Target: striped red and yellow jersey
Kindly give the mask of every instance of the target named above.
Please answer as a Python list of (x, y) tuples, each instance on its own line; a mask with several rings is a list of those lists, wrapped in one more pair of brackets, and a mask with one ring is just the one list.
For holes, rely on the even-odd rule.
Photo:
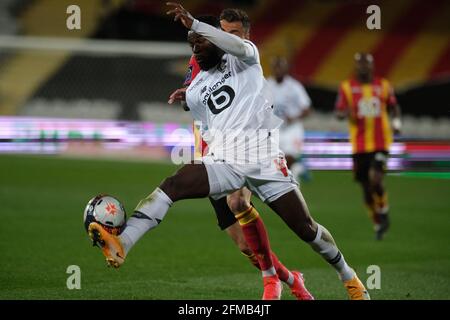
[(197, 62), (194, 55), (192, 55), (189, 61), (188, 68), (183, 85), (186, 87), (188, 87), (200, 71), (200, 67)]
[[(200, 132), (199, 128), (193, 123), (194, 143), (194, 155), (195, 159), (199, 159), (206, 154), (207, 145), (202, 138)], [(200, 67), (193, 54), (189, 62), (188, 69), (183, 85), (187, 88), (195, 78), (200, 71)]]
[(336, 109), (342, 111), (349, 110), (349, 116), (350, 138), (353, 153), (368, 153), (378, 151), (389, 151), (393, 138), (388, 113), (388, 108), (396, 105), (397, 103), (392, 86), (386, 79), (380, 78), (376, 78), (370, 83), (360, 83), (356, 79), (352, 79), (342, 82), (339, 88), (338, 97), (336, 103)]

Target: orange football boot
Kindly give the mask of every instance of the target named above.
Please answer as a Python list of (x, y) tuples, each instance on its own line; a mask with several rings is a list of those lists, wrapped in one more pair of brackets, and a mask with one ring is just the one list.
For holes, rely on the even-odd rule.
[(344, 281), (344, 285), (347, 290), (350, 300), (370, 300), (370, 296), (363, 284), (357, 276), (356, 273), (355, 275), (352, 279), (345, 282)]
[(100, 247), (106, 259), (108, 265), (118, 269), (122, 265), (125, 260), (126, 255), (122, 245), (118, 236), (111, 234), (104, 229), (100, 224), (96, 222), (89, 223), (88, 233), (94, 244)]

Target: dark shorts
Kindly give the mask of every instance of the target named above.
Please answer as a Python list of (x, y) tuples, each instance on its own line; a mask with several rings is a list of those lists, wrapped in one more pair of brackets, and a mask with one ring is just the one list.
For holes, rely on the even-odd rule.
[(377, 151), (376, 152), (366, 153), (361, 153), (353, 154), (353, 166), (354, 178), (359, 182), (367, 182), (369, 179), (369, 169), (373, 168), (380, 171), (385, 172), (387, 167), (388, 151)]
[(217, 217), (218, 225), (222, 231), (226, 229), (230, 226), (237, 222), (237, 220), (227, 204), (227, 198), (226, 196), (216, 200), (212, 199), (214, 198), (209, 197), (209, 199), (214, 209)]

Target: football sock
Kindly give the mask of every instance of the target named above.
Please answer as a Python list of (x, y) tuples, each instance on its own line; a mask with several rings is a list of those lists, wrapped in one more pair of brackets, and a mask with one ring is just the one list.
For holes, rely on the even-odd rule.
[[(292, 286), (294, 282), (294, 276), (278, 259), (276, 255), (272, 252), (272, 261), (278, 277), (282, 281), (286, 283), (290, 286)], [(255, 254), (253, 253), (249, 255), (244, 252), (240, 252), (248, 258), (252, 265), (253, 265), (260, 270), (261, 270), (258, 260)]]
[(338, 274), (341, 281), (347, 281), (353, 278), (355, 274), (354, 270), (347, 264), (343, 256), (337, 247), (333, 238), (327, 229), (322, 226), (318, 224), (318, 228), (316, 236), (314, 240), (309, 243), (313, 249), (321, 255), (329, 264), (335, 268)]
[(366, 205), (368, 212), (369, 217), (375, 225), (378, 224), (377, 209), (376, 211), (375, 203), (371, 203), (371, 204), (366, 203)]
[(294, 277), (292, 273), (280, 262), (276, 255), (272, 252), (272, 259), (273, 265), (280, 280), (286, 283), (290, 286), (292, 286), (294, 282)]
[(272, 260), (270, 246), (266, 230), (262, 220), (254, 207), (250, 207), (250, 208), (236, 216), (236, 217), (240, 224), (245, 238), (251, 250), (255, 253), (264, 276), (276, 275), (276, 272)]
[(378, 214), (387, 214), (389, 209), (388, 203), (388, 199), (387, 192), (382, 192), (382, 194), (380, 195), (374, 191), (373, 196), (375, 209)]
[(119, 236), (120, 241), (124, 247), (125, 253), (128, 253), (132, 246), (148, 231), (156, 227), (164, 218), (169, 208), (173, 203), (169, 197), (160, 189), (156, 188), (154, 192), (144, 199), (140, 201), (135, 210), (133, 215), (129, 218), (123, 231)]
[(276, 271), (274, 267), (273, 266), (268, 269), (262, 271), (262, 276), (265, 277), (274, 276), (276, 275)]
[(258, 260), (255, 254), (253, 253), (252, 253), (249, 255), (244, 252), (241, 251), (242, 254), (249, 259), (250, 263), (254, 266), (260, 270), (261, 270), (261, 268), (259, 264)]

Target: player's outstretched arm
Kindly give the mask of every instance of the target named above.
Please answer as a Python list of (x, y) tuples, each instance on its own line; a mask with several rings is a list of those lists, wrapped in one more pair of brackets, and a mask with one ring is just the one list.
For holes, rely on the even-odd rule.
[(250, 41), (241, 39), (237, 36), (228, 33), (207, 24), (194, 19), (192, 15), (178, 3), (167, 2), (167, 5), (173, 8), (166, 13), (175, 15), (174, 21), (180, 20), (186, 28), (190, 29), (200, 35), (204, 37), (224, 51), (240, 59), (249, 64), (258, 63), (259, 61), (257, 49)]
[(248, 40), (244, 40), (237, 36), (223, 31), (215, 28), (205, 23), (203, 23), (195, 19), (190, 29), (201, 35), (221, 49), (226, 52), (249, 64), (258, 63), (258, 52), (255, 46)]
[(166, 5), (173, 8), (171, 10), (167, 11), (168, 16), (172, 14), (176, 17), (174, 17), (174, 21), (176, 21), (180, 20), (185, 27), (189, 29), (191, 29), (194, 19), (193, 17), (181, 4), (172, 2), (167, 2)]

